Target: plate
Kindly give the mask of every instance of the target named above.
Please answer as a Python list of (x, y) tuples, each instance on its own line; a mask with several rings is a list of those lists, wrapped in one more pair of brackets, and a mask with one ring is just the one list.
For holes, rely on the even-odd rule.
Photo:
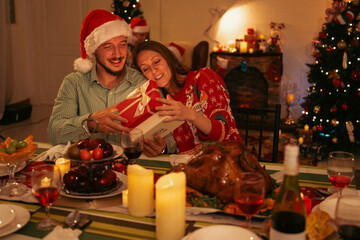
[(5, 226), (11, 222), (15, 219), (15, 211), (8, 205), (3, 204), (1, 205), (0, 206), (0, 228), (4, 227)]
[[(8, 176), (10, 174), (7, 171), (7, 164), (1, 163), (0, 164), (0, 177), (4, 176)], [(15, 173), (20, 171), (25, 168), (25, 167), (27, 163), (28, 162), (24, 161), (17, 165), (15, 169)]]
[(117, 195), (122, 193), (122, 191), (127, 189), (127, 175), (120, 173), (115, 171), (116, 174), (122, 183), (122, 184), (119, 188), (114, 191), (107, 194), (102, 195), (88, 196), (83, 196), (73, 195), (69, 194), (62, 190), (60, 193), (60, 195), (71, 198), (82, 199), (98, 199), (110, 197)]
[(15, 219), (10, 223), (0, 229), (0, 237), (7, 235), (16, 231), (20, 229), (27, 224), (27, 223), (30, 219), (30, 214), (28, 210), (22, 207), (14, 205), (6, 204), (14, 210), (15, 214)]
[(253, 232), (247, 229), (241, 227), (225, 225), (214, 225), (212, 226), (204, 227), (193, 232), (181, 239), (184, 240), (204, 240), (202, 239), (211, 240), (220, 240), (218, 239), (225, 240), (261, 240), (261, 238), (259, 237)]
[[(123, 148), (119, 146), (115, 145), (112, 145), (113, 149), (113, 152), (112, 156), (98, 160), (90, 159), (92, 160), (87, 161), (87, 163), (99, 163), (104, 162), (115, 159), (116, 158), (120, 157), (123, 153)], [(82, 163), (85, 161), (78, 159), (73, 159), (68, 157), (67, 153), (65, 153), (63, 157), (67, 159), (69, 159), (73, 162), (79, 163), (78, 162)]]

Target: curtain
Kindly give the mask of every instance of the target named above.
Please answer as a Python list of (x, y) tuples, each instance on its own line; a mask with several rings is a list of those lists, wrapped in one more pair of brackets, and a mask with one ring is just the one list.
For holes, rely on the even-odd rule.
[(11, 46), (10, 26), (9, 9), (9, 1), (1, 0), (0, 3), (0, 62), (0, 119), (2, 119), (6, 104), (10, 102), (11, 96), (11, 92), (13, 92), (8, 90), (12, 84), (7, 84), (8, 81), (11, 81), (12, 69)]

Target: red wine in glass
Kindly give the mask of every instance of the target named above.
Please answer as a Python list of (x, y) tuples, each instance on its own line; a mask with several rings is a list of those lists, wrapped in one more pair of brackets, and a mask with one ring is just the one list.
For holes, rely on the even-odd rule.
[(139, 158), (143, 151), (143, 149), (139, 147), (127, 147), (125, 148), (124, 149), (124, 153), (128, 159), (135, 159)]
[(329, 177), (330, 181), (332, 184), (334, 186), (338, 188), (345, 188), (350, 184), (352, 180), (351, 178), (347, 176), (338, 175), (334, 175)]
[(263, 196), (258, 194), (252, 193), (240, 193), (240, 194), (236, 196), (236, 202), (239, 207), (244, 214), (244, 215), (252, 217), (250, 216), (252, 216), (259, 212), (263, 202)]
[(41, 205), (46, 206), (52, 205), (57, 199), (59, 195), (59, 191), (57, 188), (53, 187), (46, 187), (44, 188), (39, 188), (35, 191), (34, 195), (35, 197)]

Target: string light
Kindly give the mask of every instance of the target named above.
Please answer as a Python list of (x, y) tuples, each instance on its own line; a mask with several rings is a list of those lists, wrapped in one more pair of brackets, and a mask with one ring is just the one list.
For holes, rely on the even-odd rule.
[(331, 40), (334, 40), (336, 38), (332, 37)]

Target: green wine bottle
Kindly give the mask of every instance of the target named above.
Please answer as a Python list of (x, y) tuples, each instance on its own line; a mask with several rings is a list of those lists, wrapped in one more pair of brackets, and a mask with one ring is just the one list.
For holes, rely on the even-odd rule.
[(283, 182), (273, 208), (271, 217), (270, 240), (306, 240), (305, 221), (306, 223), (306, 210), (300, 194), (300, 190), (298, 182), (299, 160), (298, 162), (299, 146), (292, 144), (285, 145), (284, 162), (284, 166), (283, 170), (284, 176)]

